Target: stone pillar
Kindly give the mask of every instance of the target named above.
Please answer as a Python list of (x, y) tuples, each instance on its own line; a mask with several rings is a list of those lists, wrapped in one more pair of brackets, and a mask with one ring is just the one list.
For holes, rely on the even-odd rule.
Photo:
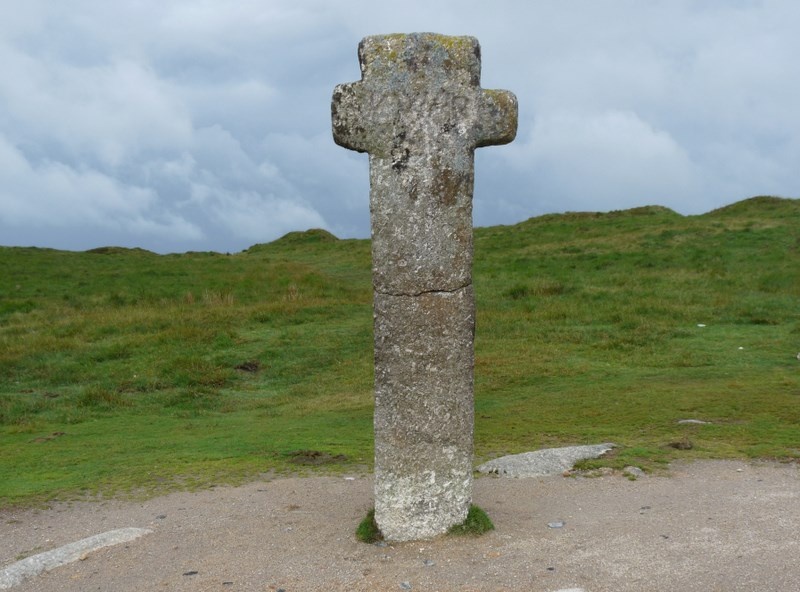
[(366, 37), (359, 46), (362, 81), (337, 86), (333, 93), (332, 116), (334, 141), (344, 147), (369, 154), (370, 170), (375, 347), (375, 518), (385, 538), (397, 541), (431, 538), (466, 519), (472, 493), (474, 295), (472, 285), (472, 208), (474, 148), (510, 142), (516, 137), (517, 103), (513, 93), (480, 89), (480, 46), (475, 38), (419, 33)]

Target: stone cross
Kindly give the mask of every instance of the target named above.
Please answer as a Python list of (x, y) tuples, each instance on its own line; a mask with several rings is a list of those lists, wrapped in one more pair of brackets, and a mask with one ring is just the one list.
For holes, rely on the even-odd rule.
[(475, 147), (512, 142), (517, 129), (517, 102), (512, 92), (480, 89), (480, 46), (474, 37), (450, 37), (428, 33), (365, 37), (358, 46), (362, 81), (336, 86), (331, 104), (334, 142), (346, 148), (369, 153), (374, 307), (375, 386), (375, 519), (385, 538), (397, 541), (431, 538), (464, 521), (472, 499), (474, 325), (475, 319), (472, 280), (472, 202)]

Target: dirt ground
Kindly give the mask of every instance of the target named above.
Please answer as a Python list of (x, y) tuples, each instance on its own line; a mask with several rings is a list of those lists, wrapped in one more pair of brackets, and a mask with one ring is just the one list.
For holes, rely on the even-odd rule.
[(154, 532), (134, 541), (90, 553), (81, 560), (37, 576), (13, 588), (14, 592), (129, 591), (177, 590), (206, 591), (511, 591), (548, 592), (577, 589), (587, 592), (660, 591), (797, 591), (800, 571), (800, 465), (727, 461), (709, 461), (673, 465), (668, 476), (647, 476), (632, 482), (619, 474), (595, 478), (550, 477), (537, 479), (480, 478), (475, 481), (474, 499), (493, 519), (497, 530), (478, 538), (442, 537), (432, 541), (377, 546), (356, 542), (353, 530), (372, 504), (370, 476), (289, 478), (193, 493), (177, 493), (143, 502), (110, 501), (60, 504), (46, 510), (0, 511), (0, 567), (23, 557), (109, 530), (130, 526), (150, 529)]

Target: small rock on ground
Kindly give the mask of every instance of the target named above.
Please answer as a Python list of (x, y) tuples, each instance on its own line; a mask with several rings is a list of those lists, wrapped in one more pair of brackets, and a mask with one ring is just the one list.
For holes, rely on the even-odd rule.
[(641, 468), (633, 466), (626, 466), (623, 470), (623, 474), (630, 477), (635, 478), (641, 478), (646, 476), (646, 474)]
[(616, 446), (611, 443), (603, 444), (554, 448), (501, 457), (482, 464), (477, 469), (480, 473), (495, 474), (513, 477), (541, 477), (561, 474), (571, 469), (577, 461), (588, 459), (598, 458)]

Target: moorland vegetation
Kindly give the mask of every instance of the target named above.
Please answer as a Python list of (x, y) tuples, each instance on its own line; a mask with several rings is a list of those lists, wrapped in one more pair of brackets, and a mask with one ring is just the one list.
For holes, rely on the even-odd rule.
[[(295, 233), (232, 255), (211, 252), (159, 255), (144, 250), (109, 247), (82, 252), (0, 246), (0, 505), (37, 503), (51, 498), (143, 494), (245, 481), (271, 471), (369, 471), (372, 461), (372, 326), (369, 240), (339, 240), (322, 230)], [(763, 458), (798, 461), (800, 450), (800, 200), (759, 196), (695, 217), (654, 206), (607, 213), (570, 213), (537, 217), (515, 225), (475, 229), (474, 282), (477, 300), (475, 463), (498, 455), (560, 445), (613, 442), (620, 446), (612, 456), (587, 464), (636, 465), (654, 472), (675, 458)], [(683, 425), (682, 418), (709, 422)]]

